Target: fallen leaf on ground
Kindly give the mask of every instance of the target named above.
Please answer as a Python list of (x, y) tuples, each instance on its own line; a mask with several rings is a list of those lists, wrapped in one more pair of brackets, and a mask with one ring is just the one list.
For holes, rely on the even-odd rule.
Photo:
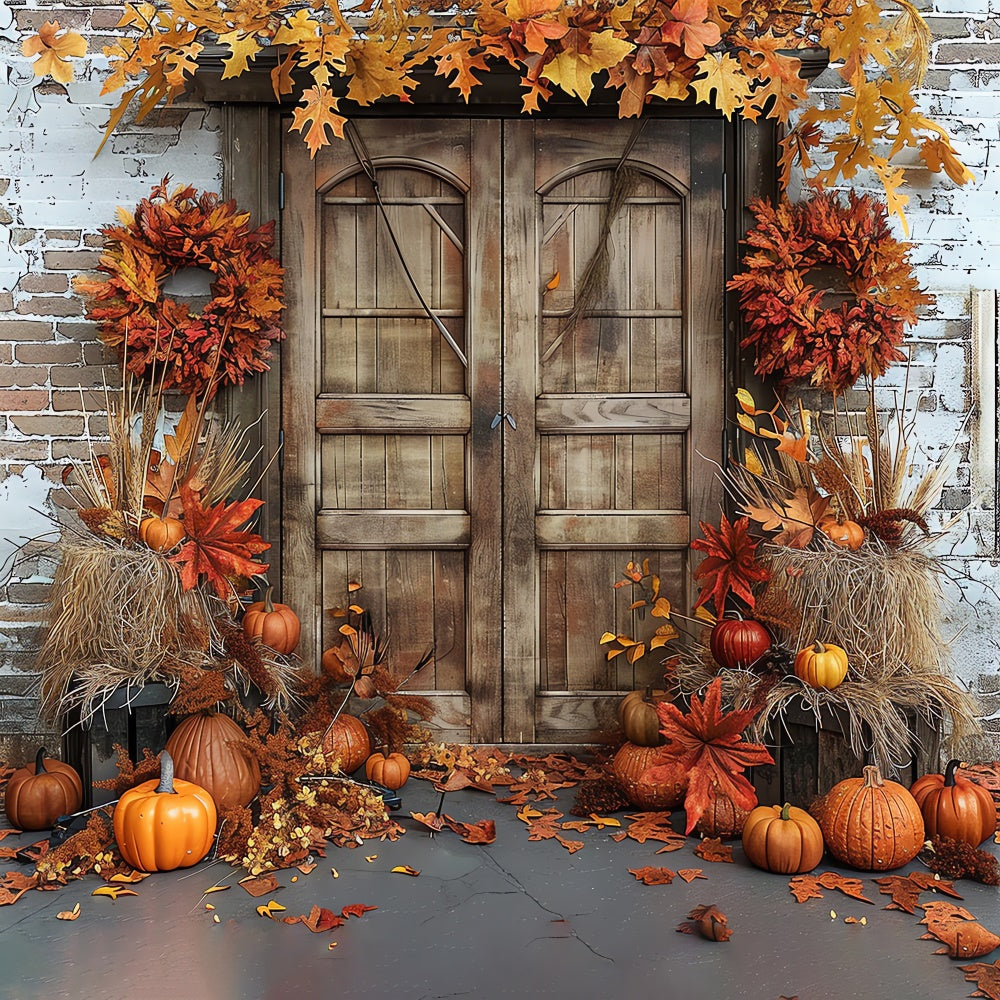
[(963, 908), (941, 900), (919, 905), (925, 914), (920, 923), (928, 927), (928, 932), (921, 939), (936, 939), (945, 945), (934, 954), (945, 954), (957, 959), (982, 957), (1000, 946), (1000, 938), (978, 922), (977, 918)]
[(281, 888), (274, 873), (266, 873), (260, 875), (250, 876), (240, 880), (239, 884), (252, 896), (259, 897), (267, 894)]
[(529, 841), (538, 841), (555, 839), (567, 850), (572, 854), (584, 847), (584, 842), (566, 838), (562, 834), (563, 827), (558, 822), (564, 815), (555, 809), (549, 809), (542, 811), (529, 807), (525, 807), (517, 813), (517, 817), (527, 824), (529, 832)]
[(892, 896), (892, 901), (884, 908), (888, 910), (896, 909), (914, 914), (921, 892), (934, 891), (959, 899), (964, 898), (953, 890), (953, 882), (936, 878), (930, 873), (917, 871), (905, 876), (896, 875), (877, 878), (873, 880), (879, 885), (881, 894)]
[(679, 932), (692, 934), (696, 933), (709, 940), (723, 942), (728, 941), (732, 934), (732, 930), (728, 925), (727, 917), (713, 904), (703, 905), (693, 908), (689, 915), (689, 920), (682, 923), (676, 928)]
[(360, 917), (366, 912), (376, 910), (376, 906), (357, 903), (344, 906), (341, 911), (341, 915), (345, 917)]
[(620, 842), (627, 838), (635, 840), (640, 843), (645, 843), (649, 840), (659, 842), (663, 842), (666, 846), (656, 853), (677, 850), (684, 846), (686, 838), (671, 827), (669, 820), (670, 813), (649, 811), (625, 815), (625, 819), (631, 821), (627, 828), (611, 835), (613, 841)]
[(694, 850), (695, 855), (708, 862), (733, 862), (732, 846), (722, 844), (721, 838), (704, 838)]
[(510, 786), (511, 796), (502, 798), (498, 797), (498, 802), (522, 805), (530, 801), (539, 801), (544, 799), (557, 800), (555, 792), (559, 789), (573, 787), (576, 781), (559, 781), (559, 775), (550, 776), (548, 772), (540, 768), (528, 769), (522, 776), (513, 781)]
[(116, 885), (104, 885), (94, 890), (91, 894), (93, 896), (104, 896), (109, 897), (113, 900), (117, 900), (121, 896), (138, 896), (137, 892), (131, 889)]
[(396, 873), (405, 874), (414, 877), (419, 876), (420, 871), (408, 865), (399, 865), (391, 868), (391, 873)]
[(270, 900), (265, 904), (261, 904), (256, 907), (256, 911), (259, 916), (274, 919), (274, 913), (283, 912), (286, 908), (274, 900)]
[(669, 869), (664, 867), (646, 866), (638, 869), (628, 868), (629, 873), (634, 875), (635, 879), (646, 885), (670, 885), (676, 873)]
[(56, 914), (57, 919), (70, 921), (75, 920), (80, 916), (81, 910), (80, 902), (77, 902), (72, 910), (67, 910), (61, 911)]
[(992, 964), (976, 963), (960, 967), (964, 974), (966, 981), (975, 983), (978, 988), (970, 997), (982, 997), (991, 1000), (1000, 1000), (1000, 959)]
[(25, 892), (40, 887), (40, 878), (35, 875), (29, 875), (16, 871), (8, 871), (0, 880), (0, 905), (9, 905), (15, 903)]
[(214, 885), (203, 891), (203, 894), (209, 894), (221, 891), (226, 891), (232, 887), (229, 885)]
[(309, 875), (317, 866), (317, 862), (307, 862), (309, 863), (304, 863), (297, 866), (298, 870), (303, 874)]
[[(308, 915), (292, 916), (282, 918), (283, 922), (287, 924), (301, 923), (314, 933), (318, 933), (334, 929), (341, 926), (346, 922), (344, 918), (328, 909), (313, 905)], [(258, 906), (258, 912), (265, 908)]]
[(867, 925), (867, 918), (865, 917), (858, 918), (853, 916), (848, 916), (844, 918), (844, 924), (856, 924)]
[(697, 869), (679, 869), (677, 873), (685, 882), (689, 883), (696, 879), (707, 879), (707, 876), (703, 874), (703, 870), (699, 868)]
[(111, 875), (108, 881), (113, 883), (130, 884), (134, 884), (142, 881), (149, 877), (150, 873), (134, 870), (129, 873), (118, 873)]
[(860, 879), (842, 876), (834, 872), (826, 872), (818, 876), (812, 875), (801, 875), (793, 877), (789, 882), (790, 890), (798, 902), (803, 902), (811, 898), (823, 898), (823, 889), (838, 890), (852, 898), (874, 905), (873, 901), (863, 896), (863, 884)]

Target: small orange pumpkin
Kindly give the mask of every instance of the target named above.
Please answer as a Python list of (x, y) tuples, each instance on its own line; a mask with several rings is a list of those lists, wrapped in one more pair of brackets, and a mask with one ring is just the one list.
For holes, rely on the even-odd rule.
[(357, 770), (367, 760), (371, 753), (371, 743), (367, 729), (359, 718), (342, 712), (328, 727), (322, 739), (322, 751), (326, 759), (339, 761), (340, 770), (345, 774), (349, 774)]
[(259, 637), (263, 644), (281, 654), (291, 654), (299, 643), (301, 624), (300, 619), (289, 605), (273, 602), (272, 597), (273, 587), (268, 587), (263, 601), (251, 603), (247, 608), (242, 623), (245, 634), (251, 637)]
[(816, 820), (804, 810), (785, 803), (784, 805), (758, 806), (750, 812), (742, 832), (743, 849), (749, 861), (757, 867), (769, 872), (781, 874), (797, 874), (812, 871), (821, 861), (824, 851), (823, 834)]
[(664, 741), (660, 731), (660, 721), (656, 709), (656, 703), (671, 701), (670, 697), (665, 691), (648, 688), (644, 690), (636, 690), (624, 696), (619, 706), (619, 714), (626, 741), (642, 746), (652, 747), (661, 745)]
[(627, 741), (616, 753), (611, 766), (612, 772), (631, 804), (637, 808), (645, 810), (659, 810), (675, 808), (683, 802), (687, 789), (687, 772), (679, 766), (668, 781), (654, 781), (644, 777), (644, 773), (652, 764), (658, 763), (659, 747), (644, 747)]
[(813, 688), (833, 689), (839, 686), (846, 677), (848, 669), (848, 655), (842, 647), (816, 640), (813, 644), (798, 651), (794, 659), (793, 668), (795, 675)]
[(943, 774), (928, 774), (916, 779), (910, 790), (920, 807), (928, 837), (939, 835), (966, 842), (975, 847), (994, 834), (996, 827), (996, 814), (993, 799), (985, 788), (955, 773), (961, 765), (958, 760), (950, 760)]
[(166, 517), (153, 516), (142, 519), (139, 526), (139, 537), (148, 548), (161, 552), (171, 550), (186, 537), (185, 527), (182, 521), (173, 517)]
[(31, 831), (51, 828), (58, 817), (78, 811), (82, 803), (83, 789), (81, 777), (73, 767), (59, 760), (45, 757), (45, 748), (38, 749), (34, 764), (15, 770), (7, 782), (4, 805), (8, 820), (17, 829)]
[(821, 530), (836, 546), (853, 551), (858, 550), (865, 540), (865, 532), (863, 527), (855, 521), (849, 520), (841, 521), (833, 519), (823, 522), (820, 526)]
[(149, 872), (168, 871), (197, 864), (207, 855), (213, 844), (217, 818), (216, 806), (209, 793), (197, 784), (174, 778), (172, 758), (165, 749), (160, 755), (162, 777), (144, 782), (122, 794), (113, 812), (113, 828), (119, 851), (126, 862), (136, 869)]
[(402, 787), (406, 782), (409, 776), (411, 767), (409, 761), (402, 753), (394, 752), (387, 755), (381, 752), (377, 752), (369, 757), (365, 765), (365, 772), (368, 779), (394, 791)]

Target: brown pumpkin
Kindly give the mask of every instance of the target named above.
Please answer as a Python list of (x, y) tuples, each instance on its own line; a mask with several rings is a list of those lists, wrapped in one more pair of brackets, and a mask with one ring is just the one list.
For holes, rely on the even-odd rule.
[(950, 760), (943, 774), (928, 774), (916, 779), (910, 790), (920, 808), (924, 820), (926, 836), (930, 838), (936, 835), (966, 842), (975, 847), (994, 834), (996, 827), (996, 814), (992, 797), (986, 789), (955, 773), (961, 765), (958, 760)]
[(709, 803), (695, 824), (695, 830), (703, 836), (724, 839), (731, 839), (741, 836), (744, 825), (751, 811), (734, 804), (726, 795), (714, 793), (709, 796)]
[(659, 810), (675, 808), (683, 802), (687, 787), (687, 774), (680, 766), (672, 780), (662, 781), (653, 781), (643, 776), (645, 771), (654, 763), (659, 763), (659, 750), (655, 747), (644, 747), (627, 741), (616, 753), (611, 766), (613, 774), (633, 806), (645, 810)]
[(247, 608), (242, 623), (245, 634), (251, 637), (259, 637), (263, 644), (281, 654), (288, 654), (294, 651), (299, 642), (301, 626), (300, 620), (289, 605), (273, 602), (272, 597), (273, 587), (268, 587), (263, 601), (251, 603)]
[(817, 821), (804, 810), (787, 804), (780, 806), (758, 806), (750, 812), (743, 829), (742, 842), (745, 855), (752, 864), (766, 871), (781, 874), (798, 874), (812, 871), (821, 861), (824, 851), (824, 842), (822, 832)]
[(158, 551), (167, 551), (173, 548), (186, 537), (185, 527), (182, 521), (171, 516), (165, 517), (153, 516), (142, 519), (139, 526), (139, 537), (148, 548)]
[(923, 817), (915, 798), (903, 785), (883, 778), (877, 766), (865, 766), (862, 777), (845, 779), (837, 784), (809, 809), (819, 823), (827, 849), (840, 862), (865, 871), (883, 871), (895, 869), (912, 861), (922, 848), (925, 837)]
[(51, 828), (58, 817), (75, 812), (80, 809), (83, 797), (83, 788), (80, 774), (71, 766), (54, 758), (46, 758), (44, 746), (38, 750), (34, 764), (15, 770), (7, 782), (4, 805), (7, 818), (14, 827), (21, 830), (32, 831)]
[(181, 721), (166, 742), (166, 749), (172, 757), (176, 777), (203, 787), (212, 797), (219, 811), (248, 804), (260, 791), (261, 776), (257, 759), (234, 744), (247, 739), (246, 734), (230, 717), (220, 713), (209, 712), (189, 716)]
[(719, 666), (731, 669), (750, 669), (767, 653), (771, 646), (772, 640), (767, 628), (757, 620), (738, 618), (720, 619), (712, 629), (710, 636), (710, 650), (714, 659)]
[(652, 747), (661, 745), (664, 741), (659, 729), (660, 721), (656, 709), (656, 704), (672, 700), (665, 691), (655, 690), (648, 688), (631, 692), (622, 699), (619, 706), (619, 715), (626, 740), (639, 746)]
[(379, 751), (369, 757), (365, 765), (365, 772), (368, 779), (392, 790), (399, 790), (406, 782), (410, 773), (410, 763), (403, 753), (394, 752), (387, 755)]
[(822, 522), (820, 529), (836, 546), (853, 551), (858, 550), (865, 540), (865, 532), (863, 527), (855, 521), (849, 520), (838, 521), (834, 519)]
[(367, 729), (359, 718), (342, 712), (328, 727), (322, 739), (322, 750), (325, 758), (333, 762), (338, 760), (341, 771), (345, 774), (350, 774), (359, 768), (367, 760), (371, 753), (371, 743)]

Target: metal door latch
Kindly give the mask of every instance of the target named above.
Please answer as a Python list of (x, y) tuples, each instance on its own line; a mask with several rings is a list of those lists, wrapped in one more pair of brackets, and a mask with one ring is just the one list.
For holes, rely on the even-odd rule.
[(509, 424), (512, 430), (516, 430), (516, 421), (510, 413), (505, 413), (497, 412), (492, 421), (490, 427), (491, 430), (495, 429), (504, 420)]

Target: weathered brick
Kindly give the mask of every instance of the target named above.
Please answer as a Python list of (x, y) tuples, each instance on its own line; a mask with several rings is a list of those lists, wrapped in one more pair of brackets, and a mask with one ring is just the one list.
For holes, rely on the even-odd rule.
[(2, 444), (2, 454), (5, 462), (15, 461), (20, 462), (43, 462), (50, 459), (50, 447), (47, 440), (33, 440), (29, 441), (5, 440)]
[(6, 411), (8, 414), (18, 412), (35, 412), (46, 409), (49, 403), (49, 391), (42, 390), (0, 389), (0, 410)]
[(50, 585), (39, 583), (25, 583), (13, 582), (8, 585), (8, 597), (11, 602), (29, 605), (40, 605), (47, 602), (50, 591)]
[(0, 341), (46, 341), (52, 338), (52, 324), (48, 322), (43, 322), (32, 320), (20, 320), (0, 319)]
[(55, 387), (72, 387), (81, 385), (86, 388), (103, 387), (107, 380), (107, 372), (103, 366), (61, 366), (51, 369), (51, 384)]
[(67, 460), (78, 461), (88, 461), (91, 456), (91, 448), (87, 441), (75, 440), (56, 439), (51, 441), (51, 456), (53, 461), (63, 461)]
[(83, 321), (58, 320), (56, 324), (56, 329), (59, 334), (80, 343), (92, 343), (97, 337), (97, 326), (95, 322)]
[[(43, 255), (44, 266), (50, 270), (86, 271), (95, 269), (100, 261), (100, 252), (93, 250), (48, 250)], [(103, 245), (103, 237), (98, 237), (99, 245)]]
[(65, 275), (57, 274), (36, 273), (25, 275), (18, 283), (19, 290), (29, 293), (65, 293), (69, 287), (68, 279)]
[(47, 382), (49, 370), (45, 367), (24, 365), (18, 366), (11, 365), (0, 369), (0, 387), (6, 388), (13, 387), (25, 387), (44, 386)]
[(76, 229), (53, 229), (47, 228), (45, 231), (45, 236), (48, 241), (60, 241), (72, 244), (78, 244), (82, 234), (80, 230)]
[(4, 290), (5, 291), (0, 291), (0, 310), (7, 312), (13, 308), (13, 296), (12, 292)]
[(107, 376), (109, 384), (120, 384), (119, 362), (115, 351), (102, 342), (83, 343), (83, 359), (85, 364), (92, 365), (101, 365), (108, 369)]
[(994, 65), (1000, 63), (1000, 43), (994, 43), (982, 41), (959, 42), (953, 41), (944, 41), (935, 46), (934, 60), (937, 65), (985, 63)]
[(74, 342), (56, 341), (44, 343), (19, 343), (14, 350), (14, 355), (19, 363), (26, 364), (67, 365), (75, 365), (80, 363), (82, 354), (81, 345)]
[(11, 415), (10, 420), (11, 424), (23, 434), (31, 436), (66, 437), (77, 437), (83, 434), (85, 427), (85, 420), (84, 416), (28, 415)]
[(106, 400), (103, 393), (85, 389), (81, 392), (60, 389), (51, 392), (51, 408), (57, 412), (74, 411), (98, 412), (105, 410)]
[(41, 296), (35, 296), (17, 303), (16, 312), (22, 315), (49, 316), (78, 316), (84, 313), (83, 303), (79, 298), (73, 297)]

